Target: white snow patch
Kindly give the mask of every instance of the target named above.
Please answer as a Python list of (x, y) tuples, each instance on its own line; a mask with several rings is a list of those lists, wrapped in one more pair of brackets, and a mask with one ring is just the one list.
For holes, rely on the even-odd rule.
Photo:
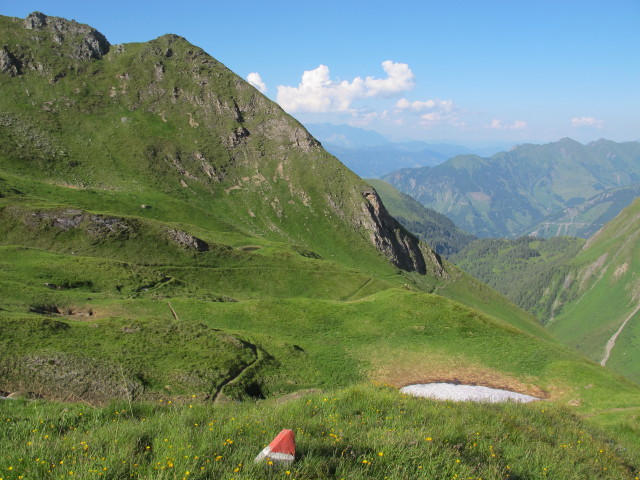
[(467, 385), (444, 383), (431, 383), (427, 384), (421, 384), (409, 385), (401, 388), (399, 392), (412, 396), (432, 398), (442, 400), (486, 402), (493, 403), (505, 402), (509, 401), (523, 403), (539, 400), (539, 398), (506, 390), (492, 388), (481, 386)]

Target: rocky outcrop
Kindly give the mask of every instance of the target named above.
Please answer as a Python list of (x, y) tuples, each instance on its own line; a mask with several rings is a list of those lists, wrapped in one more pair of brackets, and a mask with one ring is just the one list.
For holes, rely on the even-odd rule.
[(95, 237), (99, 237), (116, 234), (117, 235), (127, 234), (132, 228), (125, 219), (121, 218), (88, 213), (77, 209), (66, 209), (61, 211), (39, 211), (32, 213), (30, 218), (25, 219), (26, 224), (33, 227), (45, 224), (53, 228), (65, 231), (81, 227), (85, 229), (87, 233)]
[(19, 63), (17, 59), (4, 47), (0, 51), (0, 72), (7, 74), (11, 76), (17, 76), (20, 72)]
[(363, 207), (363, 214), (362, 226), (369, 231), (371, 243), (397, 267), (407, 271), (415, 271), (422, 274), (429, 272), (440, 276), (444, 276), (444, 269), (440, 257), (427, 246), (420, 243), (418, 239), (403, 228), (388, 212), (374, 189), (368, 189), (361, 192), (366, 201)]
[(110, 45), (105, 36), (93, 28), (83, 24), (57, 17), (50, 17), (40, 12), (33, 12), (24, 19), (24, 28), (32, 30), (48, 30), (54, 32), (53, 41), (61, 45), (65, 40), (66, 36), (73, 37), (75, 45), (71, 57), (78, 60), (83, 60), (93, 58), (99, 59), (106, 54), (109, 50)]
[(207, 243), (200, 239), (181, 230), (173, 229), (169, 231), (169, 238), (175, 243), (186, 249), (199, 251), (200, 252), (208, 251), (209, 247)]

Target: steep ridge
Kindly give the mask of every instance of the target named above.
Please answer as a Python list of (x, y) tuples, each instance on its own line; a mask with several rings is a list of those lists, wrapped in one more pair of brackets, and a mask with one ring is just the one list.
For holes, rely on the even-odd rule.
[(637, 246), (640, 233), (640, 200), (636, 199), (630, 206), (626, 208), (613, 220), (588, 240), (580, 254), (569, 264), (571, 269), (565, 278), (562, 288), (556, 291), (556, 305), (557, 313), (550, 325), (551, 330), (561, 339), (599, 362), (606, 360), (606, 365), (636, 381), (640, 381), (640, 363), (638, 337), (640, 323), (637, 313), (640, 300), (640, 281), (638, 277), (640, 262)]
[(79, 189), (94, 188), (141, 192), (161, 184), (165, 193), (182, 197), (207, 197), (220, 205), (214, 216), (251, 234), (300, 243), (321, 254), (326, 240), (317, 230), (336, 231), (327, 224), (343, 223), (342, 229), (353, 233), (343, 241), (343, 259), (368, 248), (359, 245), (365, 239), (399, 268), (421, 273), (442, 271), (435, 257), (390, 217), (374, 191), (326, 152), (302, 126), (247, 83), (197, 47), (174, 35), (167, 35), (146, 44), (110, 46), (106, 39), (92, 28), (36, 12), (24, 20), (3, 18), (2, 27), (8, 42), (3, 50), (2, 77), (3, 98), (1, 114), (4, 166), (18, 173), (37, 167), (43, 179)]
[[(617, 143), (603, 139), (587, 145), (566, 138), (559, 141), (543, 145), (524, 144), (486, 159), (472, 154), (457, 156), (438, 166), (399, 170), (382, 177), (403, 192), (409, 194), (425, 205), (447, 215), (461, 228), (480, 237), (512, 237), (531, 233), (535, 230), (542, 235), (554, 235), (563, 222), (557, 217), (575, 218), (578, 210), (590, 209), (590, 214), (573, 220), (574, 225), (560, 230), (560, 234), (574, 233), (587, 236), (593, 231), (590, 226), (611, 219), (624, 205), (602, 196), (606, 192), (640, 183), (640, 144), (636, 142)], [(544, 228), (543, 221), (552, 224)]]

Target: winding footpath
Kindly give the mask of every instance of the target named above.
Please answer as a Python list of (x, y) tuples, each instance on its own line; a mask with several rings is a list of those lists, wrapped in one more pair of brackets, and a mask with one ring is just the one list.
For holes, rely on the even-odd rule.
[[(216, 391), (212, 394), (211, 399), (214, 403), (217, 401), (221, 392), (224, 387), (240, 378), (246, 371), (257, 363), (260, 359), (260, 355), (258, 352), (258, 347), (254, 344), (246, 340), (244, 340), (232, 335), (232, 336), (238, 340), (252, 351), (254, 358), (237, 373), (232, 375), (217, 386)], [(176, 321), (180, 321), (176, 311), (168, 301), (167, 305)], [(4, 399), (2, 396), (0, 399)]]
[(257, 363), (260, 358), (258, 353), (258, 349), (256, 345), (252, 343), (234, 336), (236, 338), (240, 341), (251, 350), (254, 356), (253, 360), (242, 368), (237, 374), (233, 374), (217, 386), (216, 390), (211, 397), (211, 399), (214, 403), (219, 400), (219, 396), (222, 391), (224, 387), (240, 378), (246, 371)]
[(616, 340), (630, 319), (634, 317), (640, 310), (640, 305), (638, 305), (634, 311), (627, 317), (617, 331), (608, 341), (605, 347), (605, 353), (603, 358), (600, 362), (601, 366), (606, 366), (606, 362), (607, 362), (610, 356), (611, 352), (615, 345)]

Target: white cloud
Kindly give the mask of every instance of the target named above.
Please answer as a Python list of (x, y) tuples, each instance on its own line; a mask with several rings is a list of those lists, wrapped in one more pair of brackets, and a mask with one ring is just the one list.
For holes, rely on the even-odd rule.
[(382, 67), (387, 74), (387, 78), (383, 79), (378, 79), (368, 76), (365, 81), (365, 86), (367, 90), (366, 97), (386, 97), (393, 96), (404, 91), (412, 89), (415, 84), (414, 79), (414, 75), (408, 65), (403, 63), (397, 63), (387, 60), (382, 63)]
[(399, 115), (407, 113), (422, 113), (419, 118), (420, 125), (431, 128), (437, 125), (446, 124), (459, 127), (465, 126), (464, 122), (460, 121), (456, 105), (452, 100), (431, 99), (423, 101), (418, 100), (412, 101), (402, 98), (396, 102), (394, 114)]
[(316, 69), (305, 71), (298, 87), (286, 86), (278, 86), (277, 102), (288, 112), (343, 112), (351, 110), (351, 105), (355, 99), (369, 97), (387, 97), (395, 95), (414, 86), (414, 76), (407, 64), (385, 61), (381, 65), (387, 74), (387, 78), (379, 79), (369, 76), (364, 79), (357, 77), (350, 81), (335, 81), (331, 79), (329, 68), (324, 65), (319, 65)]
[(266, 84), (263, 81), (259, 73), (255, 72), (252, 72), (248, 74), (247, 79), (248, 83), (249, 83), (259, 90), (261, 93), (265, 93), (267, 90)]
[(421, 101), (417, 101), (409, 102), (407, 99), (403, 98), (396, 103), (396, 107), (401, 110), (409, 110), (417, 112), (432, 110), (438, 110), (442, 112), (452, 112), (454, 109), (454, 105), (452, 100), (440, 100), (440, 99)]
[(593, 117), (574, 117), (571, 121), (573, 127), (584, 127), (584, 126), (597, 128), (598, 130), (603, 128), (604, 121), (597, 119)]
[(493, 119), (490, 125), (484, 127), (499, 130), (523, 130), (527, 128), (528, 124), (524, 121), (518, 120), (511, 124), (504, 125), (501, 121), (497, 119)]

